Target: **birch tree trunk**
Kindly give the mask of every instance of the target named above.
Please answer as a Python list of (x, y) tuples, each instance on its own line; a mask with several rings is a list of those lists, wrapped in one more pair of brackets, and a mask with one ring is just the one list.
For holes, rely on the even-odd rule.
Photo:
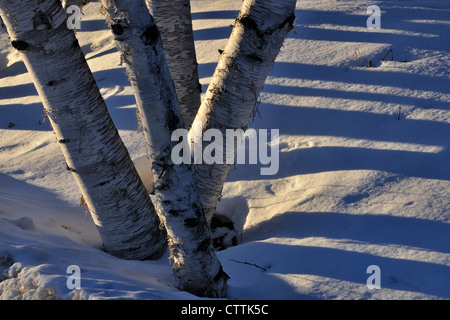
[(67, 170), (71, 171), (81, 191), (83, 201), (89, 210), (101, 236), (106, 251), (115, 256), (127, 259), (152, 259), (159, 258), (166, 248), (166, 233), (160, 227), (160, 222), (147, 192), (111, 119), (101, 95), (72, 30), (68, 29), (66, 25), (67, 16), (59, 1), (49, 0), (24, 0), (20, 1), (0, 0), (0, 14), (6, 25), (12, 41), (12, 46), (19, 51), (42, 101), (58, 142), (65, 157)]
[[(245, 129), (256, 106), (257, 101), (266, 79), (280, 50), (286, 36), (293, 27), (296, 0), (245, 0), (234, 26), (231, 36), (221, 56), (212, 79), (189, 134), (191, 141), (195, 135), (196, 123), (201, 124), (201, 132), (210, 129), (219, 129), (225, 138), (226, 129)], [(226, 163), (226, 154), (224, 153), (223, 164), (197, 164), (196, 179), (200, 197), (208, 224), (216, 212), (216, 206), (231, 165)], [(209, 142), (203, 142), (204, 149)], [(224, 139), (223, 146), (227, 145)]]
[(186, 128), (189, 129), (201, 103), (201, 86), (199, 80), (198, 70), (192, 25), (190, 0), (146, 0), (147, 6), (156, 22), (161, 35), (164, 49), (171, 76), (173, 80), (178, 99), (180, 111)]
[(74, 5), (78, 6), (81, 9), (91, 1), (89, 0), (62, 0), (62, 5), (64, 9), (67, 9), (69, 6)]
[(193, 165), (174, 164), (171, 158), (171, 152), (176, 142), (171, 141), (172, 132), (179, 128), (184, 128), (173, 83), (170, 76), (158, 29), (143, 0), (101, 0), (107, 15), (107, 20), (115, 37), (117, 47), (121, 53), (127, 69), (128, 76), (135, 93), (136, 100), (151, 163), (154, 179), (154, 184), (152, 200), (167, 231), (169, 240), (169, 247), (173, 261), (173, 270), (179, 288), (200, 296), (215, 297), (223, 297), (226, 293), (228, 276), (224, 273), (212, 245), (195, 184)]

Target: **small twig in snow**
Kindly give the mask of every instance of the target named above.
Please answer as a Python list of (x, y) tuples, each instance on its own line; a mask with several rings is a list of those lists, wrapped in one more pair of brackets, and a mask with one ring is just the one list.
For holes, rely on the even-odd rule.
[(228, 259), (231, 261), (243, 264), (249, 265), (262, 269), (264, 272), (267, 271), (268, 268), (266, 268), (259, 266), (255, 264), (244, 261), (244, 262), (232, 259)]
[(390, 48), (382, 59), (383, 62), (384, 60), (389, 53), (391, 53), (391, 61), (393, 61), (393, 53), (392, 48)]

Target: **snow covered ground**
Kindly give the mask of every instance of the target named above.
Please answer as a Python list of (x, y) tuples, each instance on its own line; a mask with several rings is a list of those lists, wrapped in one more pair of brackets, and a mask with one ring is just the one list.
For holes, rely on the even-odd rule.
[[(291, 32), (266, 83), (259, 108), (260, 116), (251, 123), (252, 128), (280, 129), (280, 170), (275, 176), (260, 176), (260, 165), (237, 165), (229, 175), (219, 207), (220, 212), (231, 217), (239, 230), (239, 245), (217, 253), (229, 277), (229, 299), (450, 299), (450, 32), (450, 5), (447, 0), (371, 1), (300, 0), (297, 5), (295, 32)], [(167, 254), (158, 261), (123, 261), (102, 252), (100, 239), (91, 219), (79, 205), (80, 193), (65, 163), (48, 122), (44, 121), (42, 105), (23, 64), (15, 53), (8, 53), (5, 45), (8, 41), (4, 34), (0, 37), (0, 209), (0, 299), (197, 299), (192, 295), (175, 289)], [(145, 168), (143, 138), (137, 129), (133, 94), (98, 5), (96, 1), (86, 7), (78, 35), (80, 43), (118, 129), (139, 169)], [(201, 83), (205, 91), (219, 57), (218, 49), (224, 48), (242, 1), (191, 0)], [(81, 271), (81, 289), (70, 290), (66, 284), (69, 265), (78, 265)], [(368, 29), (366, 24), (370, 4), (381, 8), (381, 29)], [(366, 283), (371, 274), (366, 272), (371, 264), (380, 267), (380, 289), (369, 289)]]

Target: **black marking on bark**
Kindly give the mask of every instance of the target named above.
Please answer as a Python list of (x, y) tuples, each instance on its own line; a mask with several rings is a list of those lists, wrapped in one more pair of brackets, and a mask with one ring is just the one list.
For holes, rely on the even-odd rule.
[(36, 28), (40, 26), (41, 25), (45, 25), (47, 29), (52, 29), (52, 25), (50, 21), (49, 17), (46, 16), (42, 11), (38, 11), (36, 15), (33, 18), (33, 28)]
[(171, 170), (172, 169), (170, 165), (165, 162), (166, 156), (162, 157), (157, 161), (158, 164), (162, 169), (158, 176), (158, 180), (162, 178), (165, 174), (166, 172)]
[(258, 56), (254, 54), (249, 54), (251, 55), (247, 55), (246, 57), (251, 60), (255, 61), (260, 62), (262, 63), (263, 61), (263, 59)]
[(197, 219), (201, 219), (203, 217), (203, 213), (201, 207), (199, 206), (195, 203), (193, 203), (192, 207), (197, 217)]
[(236, 21), (241, 23), (244, 27), (244, 28), (257, 31), (258, 33), (260, 32), (259, 30), (256, 22), (248, 16), (243, 16), (245, 17), (238, 17), (238, 19)]
[(172, 215), (172, 216), (176, 217), (180, 215), (178, 210), (170, 209), (169, 211), (168, 209), (168, 214)]
[(30, 45), (26, 42), (21, 40), (13, 40), (11, 43), (12, 47), (20, 51), (22, 51), (26, 50), (29, 46)]
[(124, 32), (124, 27), (119, 23), (114, 23), (116, 24), (112, 24), (110, 27), (113, 33), (113, 34), (121, 36)]
[(220, 266), (220, 268), (218, 272), (213, 279), (215, 281), (213, 282), (217, 282), (221, 279), (225, 279), (226, 280), (230, 279), (229, 275), (224, 272), (222, 266)]
[[(125, 244), (132, 244), (136, 242), (136, 240), (141, 238), (142, 236), (142, 234), (138, 233), (128, 238), (121, 241), (121, 242)], [(132, 251), (138, 249), (138, 247), (136, 247), (130, 246), (130, 248), (126, 251)]]
[(70, 79), (69, 77), (67, 78), (65, 78), (57, 80), (52, 80), (46, 83), (48, 84), (45, 85), (52, 87), (64, 82)]
[(230, 230), (234, 230), (234, 225), (232, 221), (226, 216), (221, 214), (214, 214), (211, 219), (210, 227), (213, 229), (221, 228), (224, 227), (229, 229)]
[(143, 41), (144, 45), (152, 45), (156, 43), (158, 41), (160, 33), (156, 25), (156, 24), (152, 26), (147, 28), (143, 33), (141, 37), (142, 41)]
[(72, 44), (72, 48), (71, 46), (72, 49), (80, 46), (79, 45), (78, 39), (75, 39)]
[(156, 188), (159, 190), (164, 191), (169, 190), (169, 186), (170, 187), (167, 183), (163, 183)]
[(126, 189), (122, 188), (119, 188), (115, 190), (115, 194), (116, 196), (121, 198), (124, 199), (130, 199), (130, 197)]
[(96, 187), (103, 186), (110, 183), (110, 181), (105, 181), (101, 182), (93, 186)]
[[(171, 132), (177, 129), (179, 125), (179, 119), (176, 115), (174, 111), (172, 109), (168, 109), (165, 118), (167, 126)], [(167, 103), (170, 105), (171, 104), (171, 100)]]
[[(100, 134), (105, 133), (110, 129), (109, 124), (106, 122), (104, 122), (103, 125), (98, 128), (97, 129), (96, 131)], [(93, 113), (94, 111), (95, 110), (90, 111)]]
[[(171, 153), (169, 152), (170, 153), (166, 152), (171, 150), (167, 150), (166, 151), (167, 147), (161, 154), (159, 158), (158, 157), (157, 162), (161, 167), (168, 166), (166, 165), (167, 155)], [(164, 167), (163, 170), (165, 170)]]
[(74, 169), (69, 167), (69, 166), (66, 161), (66, 170), (76, 173), (77, 171)]
[(258, 28), (258, 24), (252, 19), (248, 16), (238, 17), (236, 21), (241, 23), (244, 27), (245, 29), (250, 30), (254, 30), (258, 36), (258, 37), (262, 38), (264, 34), (268, 35), (272, 34), (278, 29), (283, 29), (287, 23), (288, 24), (289, 24), (291, 28), (296, 17), (293, 13), (292, 15), (288, 17), (279, 25), (276, 28), (272, 29), (265, 30), (264, 32), (262, 31)]
[(292, 28), (293, 24), (293, 23), (296, 17), (295, 14), (292, 14), (292, 15), (285, 19), (278, 27), (278, 29), (283, 29), (286, 24), (289, 24)]
[(197, 246), (196, 251), (197, 252), (203, 252), (207, 250), (209, 248), (210, 244), (211, 243), (209, 238), (207, 238), (200, 242), (201, 243)]
[(194, 227), (198, 226), (199, 221), (197, 220), (199, 219), (193, 218), (188, 218), (184, 220), (184, 224), (185, 226), (193, 228)]

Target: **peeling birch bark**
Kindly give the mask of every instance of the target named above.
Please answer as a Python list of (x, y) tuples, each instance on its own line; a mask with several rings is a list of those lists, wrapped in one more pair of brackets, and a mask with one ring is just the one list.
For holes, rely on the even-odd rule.
[(178, 99), (180, 112), (184, 122), (185, 127), (189, 129), (201, 103), (201, 86), (199, 80), (198, 70), (192, 24), (190, 0), (146, 0), (147, 6), (156, 22), (160, 32), (167, 61), (174, 84)]
[[(268, 75), (280, 50), (286, 36), (293, 27), (296, 0), (287, 0), (283, 1), (275, 0), (245, 0), (234, 26), (230, 39), (222, 53), (214, 74), (189, 134), (191, 143), (194, 139), (196, 122), (202, 124), (201, 131), (204, 132), (209, 129), (219, 129), (225, 138), (226, 129), (246, 129), (256, 106), (258, 98)], [(216, 206), (231, 165), (226, 163), (227, 154), (224, 153), (223, 164), (197, 164), (196, 179), (201, 202), (209, 224), (216, 211)], [(207, 146), (208, 142), (203, 142), (203, 149)], [(236, 152), (234, 149), (233, 159)], [(223, 145), (227, 144), (223, 140)]]
[(73, 31), (67, 28), (66, 23), (67, 16), (59, 1), (49, 0), (26, 0), (18, 1), (0, 0), (0, 15), (5, 23), (12, 41), (12, 46), (19, 51), (41, 99), (66, 161), (65, 166), (73, 175), (82, 194), (82, 198), (89, 210), (100, 234), (106, 251), (114, 256), (127, 259), (158, 259), (166, 249), (166, 232), (160, 228), (160, 223), (150, 198), (113, 123)]
[(108, 22), (115, 37), (116, 44), (123, 57), (129, 79), (134, 90), (139, 114), (152, 166), (154, 184), (152, 200), (167, 231), (169, 240), (169, 247), (173, 261), (173, 270), (179, 289), (201, 296), (214, 297), (223, 297), (226, 293), (228, 276), (224, 273), (212, 245), (196, 189), (193, 165), (173, 164), (171, 157), (172, 148), (178, 143), (170, 141), (172, 132), (179, 128), (184, 128), (173, 83), (169, 71), (163, 48), (159, 31), (143, 0), (102, 0)]

